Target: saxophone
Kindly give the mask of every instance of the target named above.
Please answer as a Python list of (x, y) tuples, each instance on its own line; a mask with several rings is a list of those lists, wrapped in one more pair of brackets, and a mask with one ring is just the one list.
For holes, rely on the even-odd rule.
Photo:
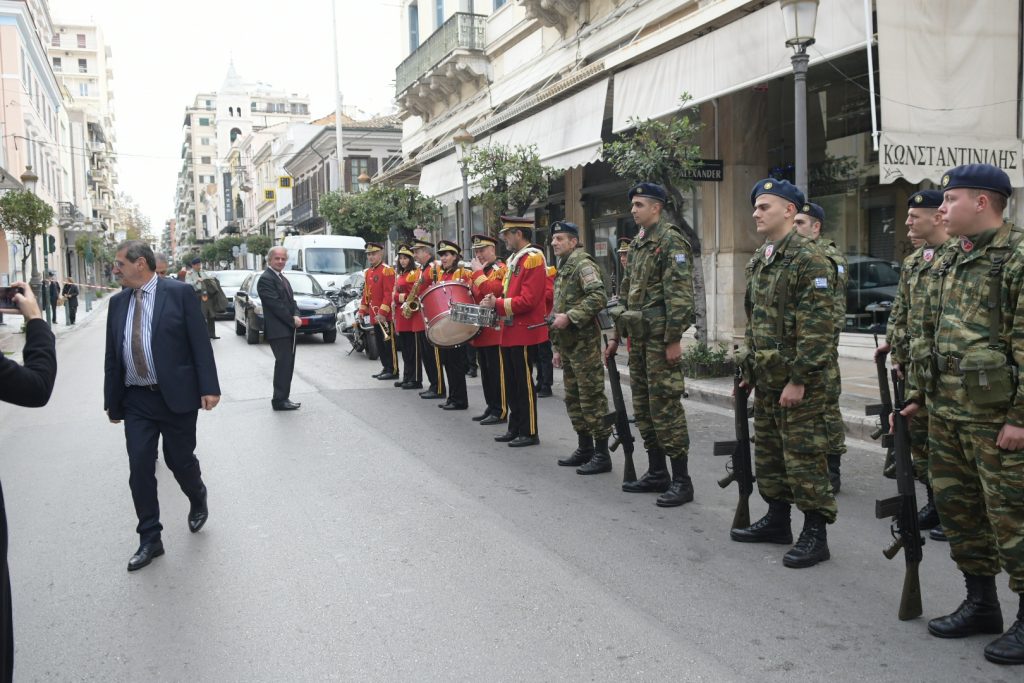
[(420, 310), (421, 305), (418, 296), (418, 292), (421, 286), (422, 281), (422, 277), (418, 277), (403, 304), (402, 302), (401, 313), (405, 319), (410, 319), (414, 314)]

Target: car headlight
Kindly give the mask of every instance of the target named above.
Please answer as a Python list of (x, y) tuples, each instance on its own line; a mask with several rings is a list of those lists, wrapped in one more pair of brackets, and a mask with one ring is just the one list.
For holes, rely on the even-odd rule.
[(314, 313), (317, 315), (331, 315), (336, 313), (336, 309), (333, 304), (329, 304), (315, 310)]

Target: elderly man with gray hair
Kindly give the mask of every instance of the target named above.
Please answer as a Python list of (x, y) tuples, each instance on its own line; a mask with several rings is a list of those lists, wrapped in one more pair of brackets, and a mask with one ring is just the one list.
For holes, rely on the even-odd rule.
[(289, 399), (294, 366), (296, 330), (302, 323), (291, 286), (283, 272), (288, 257), (286, 248), (278, 246), (270, 249), (267, 255), (267, 267), (258, 280), (257, 290), (264, 312), (264, 335), (270, 345), (275, 357), (272, 405), (274, 411), (297, 410), (301, 405)]

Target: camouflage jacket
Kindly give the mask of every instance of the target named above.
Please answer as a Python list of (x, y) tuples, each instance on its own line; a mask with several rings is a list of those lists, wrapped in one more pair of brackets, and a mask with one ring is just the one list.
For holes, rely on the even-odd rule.
[(566, 313), (571, 323), (570, 327), (564, 330), (550, 330), (551, 340), (556, 346), (563, 348), (573, 345), (577, 339), (585, 337), (593, 340), (600, 335), (600, 328), (597, 323), (596, 316), (607, 304), (607, 286), (605, 272), (584, 249), (578, 248), (559, 261), (554, 282), (554, 296), (553, 313)]
[(952, 241), (948, 241), (937, 246), (924, 245), (906, 257), (902, 263), (897, 292), (891, 308), (886, 331), (886, 340), (891, 346), (892, 361), (906, 365), (910, 360), (909, 344), (912, 338), (922, 337), (922, 327), (926, 315), (925, 308), (927, 301), (927, 276), (933, 265), (939, 263)]
[[(776, 243), (767, 242), (755, 252), (746, 269), (745, 309), (747, 316), (744, 352), (752, 355), (758, 389), (781, 389), (788, 381), (798, 385), (824, 384), (823, 372), (835, 354), (833, 281), (836, 273), (830, 262), (812, 241), (801, 236), (794, 230)], [(781, 359), (774, 357), (773, 352), (781, 353)], [(770, 370), (765, 366), (770, 363), (775, 366)]]
[(691, 247), (678, 227), (666, 221), (662, 221), (647, 229), (641, 229), (629, 247), (626, 271), (621, 287), (620, 302), (628, 311), (641, 311), (650, 322), (650, 338), (661, 337), (666, 344), (679, 341), (684, 333), (695, 321)]
[(848, 262), (834, 241), (820, 238), (815, 242), (831, 263), (834, 271), (833, 288), (833, 298), (834, 306), (833, 311), (835, 322), (835, 335), (837, 343), (839, 335), (845, 327), (847, 302), (846, 297), (849, 276), (848, 271)]
[[(941, 261), (931, 269), (928, 285), (928, 316), (922, 324), (922, 339), (931, 349), (937, 365), (934, 389), (927, 397), (930, 413), (946, 420), (1013, 424), (1024, 427), (1024, 391), (1016, 379), (1016, 370), (1024, 364), (1024, 312), (1019, 308), (1024, 302), (1020, 297), (1024, 273), (1024, 233), (1007, 221), (1001, 227), (949, 244)], [(967, 378), (961, 362), (968, 354), (983, 353), (990, 349), (1002, 354), (1013, 372), (1015, 386), (1004, 405), (982, 406), (968, 398)], [(997, 336), (996, 345), (990, 345), (990, 309), (988, 305), (993, 271), (998, 272)], [(994, 267), (995, 260), (1001, 261), (1001, 268)]]

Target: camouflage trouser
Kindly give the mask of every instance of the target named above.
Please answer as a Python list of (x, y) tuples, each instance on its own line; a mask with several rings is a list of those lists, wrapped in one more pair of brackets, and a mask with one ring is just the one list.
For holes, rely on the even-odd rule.
[(841, 376), (837, 358), (826, 370), (826, 398), (827, 404), (825, 412), (825, 419), (828, 426), (828, 440), (827, 455), (843, 455), (847, 450), (845, 443), (845, 428), (839, 404), (839, 400), (841, 393)]
[(590, 434), (599, 439), (607, 438), (611, 433), (611, 427), (604, 419), (610, 413), (604, 385), (604, 373), (601, 340), (595, 336), (591, 339), (581, 338), (572, 346), (557, 349), (561, 357), (566, 408), (574, 430), (581, 434)]
[(928, 451), (929, 418), (926, 406), (922, 406), (910, 421), (909, 427), (914, 474), (916, 479), (923, 483), (928, 484)]
[(681, 399), (685, 386), (681, 362), (670, 367), (665, 357), (665, 343), (659, 339), (641, 339), (633, 338), (630, 345), (628, 363), (635, 421), (648, 450), (659, 449), (672, 458), (688, 458), (689, 440), (686, 418)]
[(987, 576), (997, 575), (1001, 567), (1010, 575), (1010, 589), (1016, 593), (1024, 593), (1024, 451), (1007, 452), (998, 448), (995, 443), (1001, 424), (950, 421), (939, 418), (933, 413), (929, 419), (930, 474), (939, 516), (950, 545), (951, 556), (963, 573)]
[(830, 433), (834, 428), (821, 408), (825, 400), (824, 392), (807, 391), (802, 402), (795, 408), (779, 407), (780, 391), (758, 389), (755, 394), (754, 410), (756, 478), (761, 496), (768, 500), (779, 500), (795, 504), (803, 512), (819, 512), (832, 524), (837, 516), (837, 507), (827, 471), (826, 454), (835, 437)]

